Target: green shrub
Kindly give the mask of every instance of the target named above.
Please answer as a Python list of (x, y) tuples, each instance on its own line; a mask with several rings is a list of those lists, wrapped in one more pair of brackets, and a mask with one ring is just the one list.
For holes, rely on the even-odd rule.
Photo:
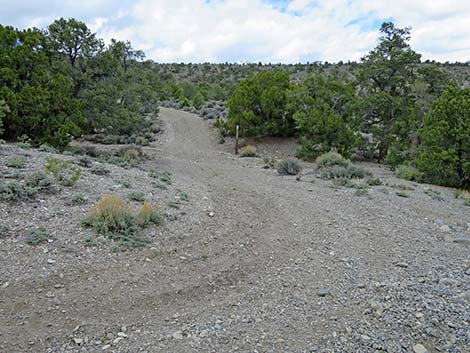
[(417, 168), (422, 172), (424, 181), (441, 185), (470, 189), (470, 88), (460, 88), (455, 85), (450, 85), (433, 103), (432, 109), (426, 114), (423, 125), (419, 132), (421, 140), (416, 161)]
[(189, 195), (185, 192), (180, 192), (179, 198), (181, 199), (179, 200), (185, 201), (189, 201)]
[(39, 245), (45, 243), (47, 243), (50, 238), (51, 238), (47, 229), (43, 227), (38, 227), (40, 228), (30, 230), (26, 238), (26, 243), (29, 245), (34, 245), (32, 246)]
[(255, 157), (257, 156), (256, 151), (256, 147), (249, 145), (248, 146), (242, 147), (239, 152), (241, 157)]
[(455, 189), (453, 192), (455, 198), (457, 199), (461, 197), (461, 196), (464, 192), (464, 190), (460, 189)]
[(81, 175), (81, 171), (77, 166), (72, 165), (72, 161), (68, 160), (63, 160), (55, 158), (46, 158), (45, 170), (53, 175), (58, 182), (60, 184), (64, 186), (73, 186), (77, 182)]
[(295, 160), (283, 160), (278, 163), (276, 167), (279, 174), (284, 175), (297, 175), (301, 173), (302, 169), (302, 168), (299, 162)]
[(271, 157), (263, 157), (263, 163), (264, 163), (271, 168), (274, 168), (277, 163), (277, 160), (275, 158)]
[(22, 169), (26, 167), (27, 163), (27, 162), (26, 158), (18, 156), (19, 157), (14, 157), (7, 160), (5, 164), (6, 166), (11, 168)]
[(320, 171), (320, 176), (325, 179), (335, 179), (339, 178), (341, 179), (364, 178), (368, 174), (365, 169), (359, 166), (349, 163), (346, 167), (335, 165), (332, 167), (325, 168)]
[(22, 184), (16, 181), (6, 182), (0, 179), (0, 201), (3, 201), (16, 202), (14, 201), (33, 199), (39, 191), (39, 189), (34, 187), (29, 187)]
[(135, 192), (130, 192), (127, 196), (127, 198), (131, 201), (141, 202), (145, 200), (145, 196), (143, 192), (137, 191), (133, 191)]
[(368, 196), (369, 194), (367, 189), (357, 189), (354, 194), (356, 196)]
[(51, 146), (46, 144), (43, 144), (39, 146), (39, 151), (40, 151), (48, 153), (58, 153), (59, 151), (55, 148)]
[(92, 168), (90, 169), (91, 173), (98, 175), (105, 176), (109, 175), (112, 172), (103, 166), (101, 165), (96, 165)]
[(168, 187), (164, 184), (160, 182), (153, 182), (152, 185), (161, 190), (166, 190), (167, 188)]
[(295, 123), (288, 108), (288, 100), (287, 93), (290, 86), (289, 74), (285, 71), (266, 71), (257, 73), (257, 74), (240, 82), (240, 83), (228, 102), (229, 110), (228, 120), (226, 125), (228, 130), (233, 134), (237, 125), (240, 127), (240, 133), (244, 136), (257, 136), (261, 135), (280, 136), (289, 136), (295, 134)]
[(80, 205), (85, 204), (87, 200), (85, 196), (81, 193), (74, 193), (76, 194), (72, 195), (71, 201), (73, 205)]
[(98, 242), (95, 238), (91, 236), (88, 236), (84, 238), (83, 242), (85, 247), (94, 247), (98, 246)]
[(125, 188), (129, 188), (131, 187), (131, 183), (127, 180), (121, 180), (120, 182), (121, 186)]
[(342, 179), (363, 178), (368, 175), (371, 175), (365, 169), (352, 163), (350, 160), (346, 159), (336, 152), (332, 151), (322, 155), (317, 158), (316, 162), (318, 167), (320, 171), (320, 176), (325, 179)]
[(172, 183), (172, 177), (171, 173), (167, 172), (163, 172), (151, 171), (148, 174), (149, 176), (153, 178), (158, 179), (162, 182), (168, 185), (171, 185)]
[[(358, 183), (354, 182), (349, 179), (345, 179), (346, 181), (345, 185), (346, 187), (355, 189), (359, 190), (366, 189), (364, 190), (369, 189), (369, 185), (365, 183)], [(342, 180), (344, 180), (343, 178)]]
[(38, 191), (52, 193), (56, 193), (60, 191), (60, 189), (55, 183), (53, 179), (43, 171), (37, 171), (33, 173), (28, 175), (27, 175), (25, 179), (25, 183), (26, 187), (37, 189)]
[(101, 154), (96, 147), (92, 146), (70, 146), (66, 149), (73, 154), (78, 155), (86, 155), (95, 158), (99, 157)]
[(11, 229), (7, 226), (3, 224), (0, 224), (0, 240), (3, 239), (7, 238), (9, 234), (10, 230)]
[(410, 165), (399, 165), (396, 169), (395, 173), (398, 178), (411, 181), (421, 181), (422, 177), (422, 173), (416, 168)]
[(442, 197), (440, 192), (436, 190), (430, 189), (425, 189), (424, 192), (426, 195), (430, 196), (433, 200), (444, 201), (444, 198)]
[(350, 166), (351, 162), (346, 159), (341, 155), (336, 152), (332, 151), (319, 156), (316, 160), (316, 162), (320, 170), (321, 169), (331, 168), (335, 166), (344, 167)]
[(378, 186), (382, 185), (382, 181), (378, 178), (368, 178), (370, 179), (366, 179), (368, 180), (366, 181), (368, 185), (373, 186)]
[(409, 198), (410, 196), (409, 194), (404, 191), (400, 191), (396, 192), (397, 195), (404, 198)]
[(405, 184), (392, 184), (388, 186), (390, 186), (390, 187), (401, 190), (406, 190), (411, 191), (416, 190), (413, 187)]
[(93, 164), (92, 160), (89, 156), (85, 155), (83, 155), (78, 158), (75, 163), (80, 166), (86, 168), (91, 168)]

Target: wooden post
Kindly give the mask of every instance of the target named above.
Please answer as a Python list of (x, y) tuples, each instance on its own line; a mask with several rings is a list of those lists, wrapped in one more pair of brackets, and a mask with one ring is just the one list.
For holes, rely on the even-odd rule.
[(239, 125), (237, 125), (236, 128), (236, 133), (235, 150), (235, 154), (238, 155), (239, 143)]

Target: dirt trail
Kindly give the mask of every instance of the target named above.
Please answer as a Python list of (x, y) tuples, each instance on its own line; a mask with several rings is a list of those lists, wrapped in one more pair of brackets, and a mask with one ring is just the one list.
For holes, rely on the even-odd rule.
[[(13, 352), (23, 337), (22, 351), (72, 351), (101, 352), (104, 345), (103, 338), (114, 330), (114, 336), (126, 326), (126, 337), (106, 349), (117, 352), (305, 352), (310, 351), (365, 352), (370, 351), (409, 352), (414, 344), (421, 342), (427, 347), (446, 344), (448, 331), (423, 338), (420, 329), (407, 327), (408, 320), (416, 321), (416, 307), (428, 299), (418, 297), (424, 292), (434, 293), (426, 285), (432, 281), (416, 283), (416, 277), (451, 277), (460, 282), (468, 263), (468, 246), (462, 243), (444, 242), (436, 235), (436, 220), (443, 220), (457, 230), (466, 232), (465, 211), (453, 204), (445, 207), (421, 194), (411, 201), (374, 189), (371, 198), (354, 196), (353, 192), (330, 188), (326, 182), (307, 176), (298, 182), (294, 177), (281, 177), (273, 170), (262, 169), (260, 159), (239, 159), (217, 143), (216, 132), (196, 116), (188, 113), (160, 108), (165, 132), (157, 145), (146, 150), (156, 159), (148, 161), (144, 168), (166, 170), (173, 174), (176, 186), (190, 195), (191, 200), (178, 221), (166, 225), (162, 235), (151, 248), (136, 252), (106, 255), (92, 263), (83, 262), (66, 272), (63, 282), (67, 292), (59, 304), (68, 310), (61, 316), (45, 309), (35, 318), (27, 318), (26, 329), (12, 320), (0, 336), (5, 351)], [(3, 300), (1, 313), (11, 315), (34, 302), (48, 306), (47, 301), (38, 295), (34, 284), (24, 283), (20, 297)], [(389, 317), (375, 316), (370, 300), (385, 301), (386, 295), (390, 304), (380, 304)], [(455, 291), (441, 305), (452, 306), (464, 287), (455, 284)], [(456, 335), (452, 352), (460, 352), (466, 339)], [(452, 318), (458, 328), (466, 322), (462, 313)], [(87, 337), (87, 343), (76, 344), (71, 337)], [(48, 324), (61, 329), (50, 332)], [(79, 333), (71, 332), (79, 324)]]

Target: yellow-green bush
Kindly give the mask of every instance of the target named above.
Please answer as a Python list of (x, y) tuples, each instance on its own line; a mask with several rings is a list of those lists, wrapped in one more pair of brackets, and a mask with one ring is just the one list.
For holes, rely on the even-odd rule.
[(107, 195), (102, 197), (98, 204), (91, 209), (82, 223), (84, 226), (93, 228), (99, 233), (109, 238), (119, 242), (121, 246), (130, 247), (141, 247), (151, 242), (139, 234), (140, 227), (144, 227), (153, 224), (161, 224), (162, 218), (159, 212), (158, 206), (146, 201), (140, 210), (136, 212), (118, 196), (112, 195)]
[(242, 147), (239, 152), (241, 157), (256, 157), (256, 151), (257, 153), (256, 147), (249, 145), (248, 146)]
[(137, 214), (137, 218), (138, 222), (141, 226), (145, 226), (147, 225), (154, 224), (158, 225), (162, 223), (162, 217), (160, 211), (160, 207), (156, 204), (152, 204), (151, 202), (145, 201), (143, 205)]

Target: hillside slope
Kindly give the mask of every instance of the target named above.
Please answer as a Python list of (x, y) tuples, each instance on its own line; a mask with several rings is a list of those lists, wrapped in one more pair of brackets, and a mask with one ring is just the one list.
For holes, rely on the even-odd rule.
[[(384, 185), (371, 187), (362, 197), (352, 189), (338, 187), (315, 177), (312, 165), (305, 164), (303, 179), (279, 176), (274, 169), (264, 169), (260, 158), (239, 158), (217, 143), (217, 132), (194, 114), (161, 108), (164, 135), (145, 151), (152, 158), (145, 162), (142, 170), (130, 171), (126, 178), (148, 194), (150, 187), (145, 172), (151, 170), (166, 170), (173, 176), (173, 183), (167, 195), (156, 192), (156, 200), (165, 205), (183, 190), (190, 200), (174, 209), (162, 228), (152, 232), (153, 244), (141, 250), (114, 253), (108, 244), (86, 249), (80, 242), (83, 235), (78, 221), (89, 206), (74, 210), (68, 218), (56, 213), (54, 221), (56, 241), (32, 248), (24, 244), (18, 231), (0, 240), (0, 350), (7, 352), (100, 352), (104, 351), (127, 352), (326, 352), (421, 352), (424, 347), (430, 351), (464, 352), (469, 343), (470, 209), (454, 198), (451, 190), (399, 181), (384, 169), (369, 164), (372, 172), (383, 180)], [(35, 223), (28, 218), (42, 209), (41, 202), (14, 204), (0, 203), (2, 221), (14, 219), (14, 224)], [(94, 190), (91, 183), (81, 185), (94, 202), (102, 193), (118, 189), (108, 181), (110, 190)], [(16, 148), (2, 149), (2, 162), (17, 152)], [(55, 203), (54, 196), (46, 196), (45, 204), (51, 206)], [(30, 151), (31, 158), (42, 158), (40, 152)], [(406, 188), (407, 198), (396, 194)]]

